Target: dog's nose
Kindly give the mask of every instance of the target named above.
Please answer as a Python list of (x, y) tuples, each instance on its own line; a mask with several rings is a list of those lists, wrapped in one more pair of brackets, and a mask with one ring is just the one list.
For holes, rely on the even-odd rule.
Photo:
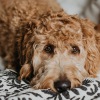
[(55, 82), (54, 81), (54, 86), (58, 93), (59, 91), (60, 93), (65, 91), (71, 88), (71, 82), (68, 80), (65, 81), (59, 80)]

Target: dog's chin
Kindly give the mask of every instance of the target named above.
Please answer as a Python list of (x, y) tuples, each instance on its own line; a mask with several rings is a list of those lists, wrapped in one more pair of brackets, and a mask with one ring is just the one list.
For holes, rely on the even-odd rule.
[[(55, 81), (51, 79), (47, 79), (43, 81), (37, 80), (33, 81), (35, 80), (33, 79), (30, 84), (33, 88), (34, 89), (38, 90), (39, 89), (50, 89), (52, 91), (57, 93), (58, 92), (55, 87), (54, 84)], [(70, 89), (78, 87), (81, 85), (82, 85), (82, 79), (80, 82), (80, 79), (75, 79), (71, 81), (70, 79), (71, 83), (71, 88)], [(66, 88), (66, 90), (67, 90), (67, 89)], [(68, 88), (68, 90), (69, 90), (69, 89)]]
[[(33, 88), (37, 90), (40, 89), (49, 89), (54, 92), (59, 92), (55, 89), (54, 84), (54, 83), (51, 79), (50, 81), (45, 81), (42, 83), (38, 83), (32, 86)], [(82, 82), (77, 81), (79, 80), (75, 80), (71, 83), (71, 87), (70, 90), (71, 89), (76, 88), (82, 85)], [(70, 89), (67, 89), (66, 88), (66, 92), (68, 90)]]
[(33, 83), (32, 80), (30, 84), (34, 89), (38, 90), (36, 89), (49, 89), (53, 91), (53, 92), (57, 92), (55, 88), (54, 87), (54, 81), (50, 79), (46, 79), (48, 80), (45, 80), (41, 82), (37, 81), (39, 82)]
[(74, 88), (78, 87), (82, 85), (82, 80), (78, 79), (75, 79), (71, 80), (71, 89)]

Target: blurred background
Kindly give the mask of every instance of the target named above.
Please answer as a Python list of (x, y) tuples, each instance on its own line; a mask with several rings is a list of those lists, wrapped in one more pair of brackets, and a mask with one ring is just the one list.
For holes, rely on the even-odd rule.
[(100, 22), (100, 0), (57, 0), (65, 11), (69, 14), (77, 14), (81, 17), (86, 18), (88, 18), (95, 23), (99, 24)]
[[(100, 0), (57, 0), (57, 1), (65, 11), (66, 13), (71, 14), (71, 15), (76, 14), (83, 18), (88, 18), (89, 19), (98, 25), (98, 26), (100, 30)], [(4, 69), (3, 64), (3, 62), (1, 58), (0, 59), (0, 70), (3, 70)]]

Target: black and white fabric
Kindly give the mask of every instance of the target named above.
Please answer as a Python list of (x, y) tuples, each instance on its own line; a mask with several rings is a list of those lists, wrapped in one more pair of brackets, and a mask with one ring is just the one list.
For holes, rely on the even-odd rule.
[(59, 93), (55, 93), (50, 90), (51, 89), (41, 90), (35, 90), (31, 87), (29, 85), (27, 81), (25, 80), (19, 81), (17, 78), (17, 73), (12, 70), (7, 69), (4, 71), (0, 71), (0, 100), (100, 100), (100, 78), (96, 78), (96, 79), (89, 78), (85, 79), (80, 87), (74, 88), (70, 90), (65, 91), (67, 92)]

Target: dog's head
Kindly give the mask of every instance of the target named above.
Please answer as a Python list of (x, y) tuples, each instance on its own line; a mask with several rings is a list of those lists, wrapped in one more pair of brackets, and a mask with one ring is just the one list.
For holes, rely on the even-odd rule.
[(33, 79), (32, 77), (31, 83), (34, 87), (38, 89), (38, 88), (42, 89), (49, 88), (53, 90), (54, 91), (61, 91), (65, 90), (69, 88), (75, 87), (81, 84), (84, 78), (91, 76), (95, 77), (97, 73), (98, 69), (99, 61), (99, 52), (96, 43), (94, 27), (90, 22), (86, 20), (80, 19), (74, 16), (70, 16), (62, 12), (54, 14), (49, 13), (38, 17), (30, 21), (22, 27), (20, 35), (18, 38), (19, 49), (19, 53), (20, 61), (22, 61), (22, 67), (20, 71), (20, 78), (27, 78), (32, 74), (34, 74)]

